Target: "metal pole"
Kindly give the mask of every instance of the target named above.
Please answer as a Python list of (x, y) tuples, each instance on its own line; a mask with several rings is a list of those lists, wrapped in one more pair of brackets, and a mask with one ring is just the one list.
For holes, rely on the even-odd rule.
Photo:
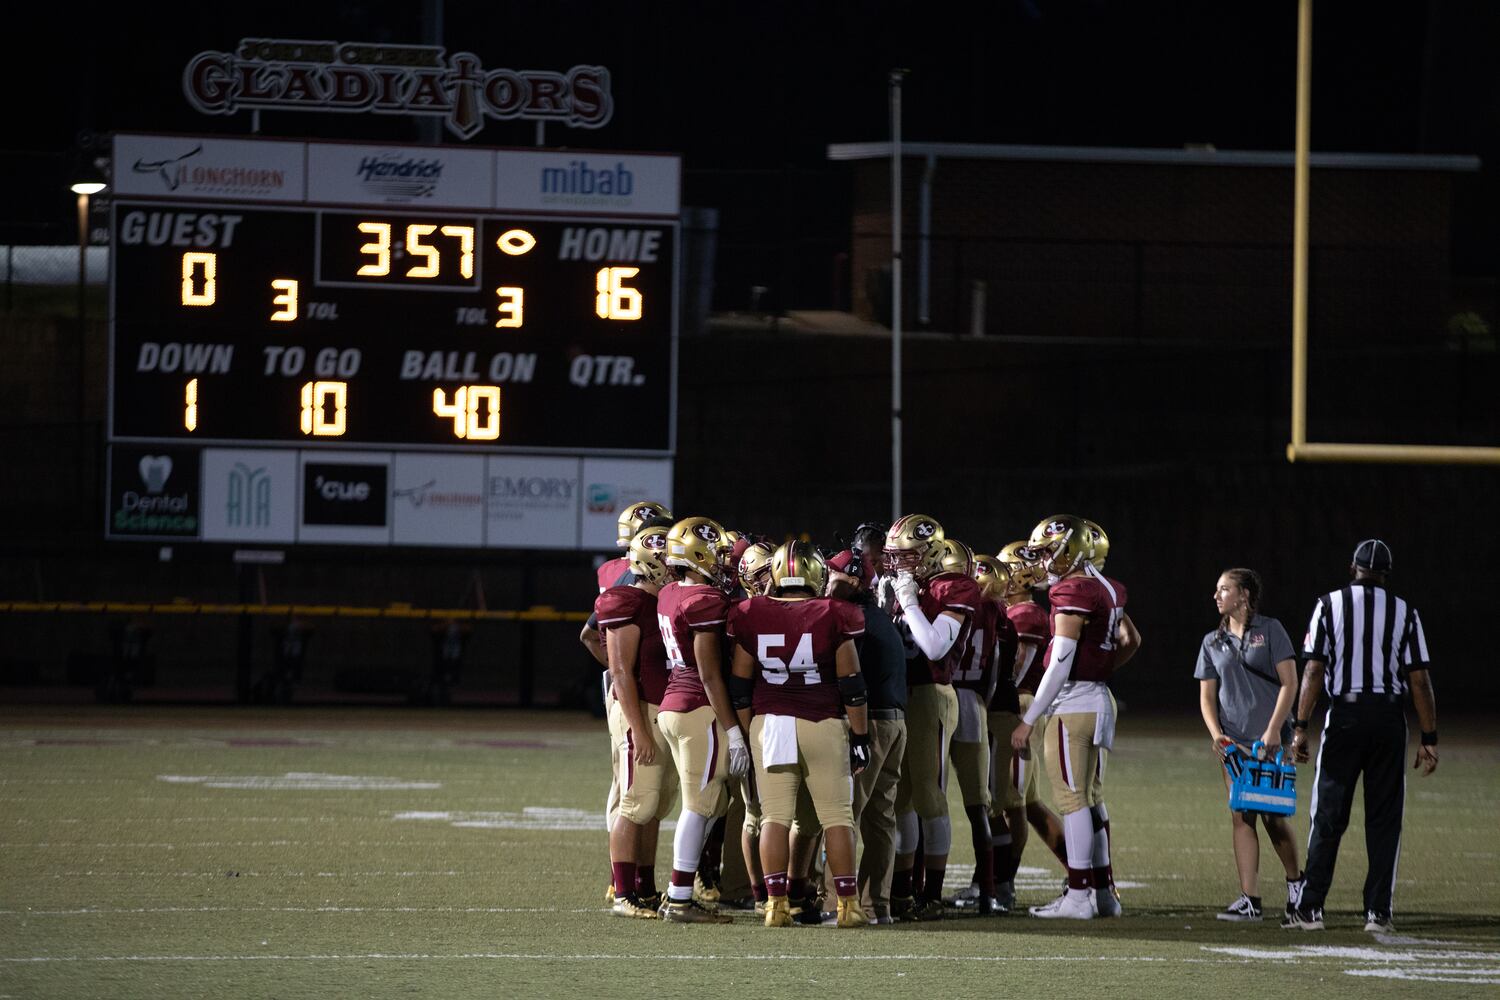
[(1298, 16), (1296, 111), (1294, 159), (1293, 303), (1292, 331), (1293, 341), (1291, 443), (1288, 448), (1288, 460), (1294, 462), (1296, 450), (1306, 444), (1308, 231), (1309, 199), (1310, 72), (1311, 56), (1312, 0), (1299, 0)]
[(87, 335), (87, 259), (89, 194), (79, 193), (76, 198), (78, 231), (78, 279), (77, 302), (78, 331), (77, 342), (78, 361), (76, 374), (75, 405), (82, 408), (85, 398), (86, 381), (85, 370), (87, 351), (86, 345)]
[(930, 295), (930, 252), (932, 192), (936, 165), (936, 155), (927, 154), (921, 181), (919, 201), (918, 287), (917, 320), (919, 327), (926, 329), (931, 327)]
[(891, 409), (892, 431), (892, 503), (891, 524), (902, 516), (903, 501), (902, 496), (902, 206), (901, 89), (905, 70), (891, 70), (889, 78), (892, 139), (891, 152), (892, 282), (891, 292), (892, 326), (892, 388)]

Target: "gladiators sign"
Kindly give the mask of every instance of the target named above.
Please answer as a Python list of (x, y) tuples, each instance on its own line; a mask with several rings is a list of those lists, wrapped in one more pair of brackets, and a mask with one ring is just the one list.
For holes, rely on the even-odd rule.
[(220, 115), (255, 109), (431, 116), (443, 117), (449, 131), (466, 140), (479, 132), (486, 119), (553, 121), (575, 127), (599, 128), (611, 120), (613, 108), (608, 69), (600, 66), (575, 66), (566, 72), (538, 70), (484, 69), (478, 57), (465, 51), (448, 56), (442, 47), (273, 39), (242, 39), (235, 53), (202, 51), (188, 63), (182, 79), (188, 102), (201, 113)]

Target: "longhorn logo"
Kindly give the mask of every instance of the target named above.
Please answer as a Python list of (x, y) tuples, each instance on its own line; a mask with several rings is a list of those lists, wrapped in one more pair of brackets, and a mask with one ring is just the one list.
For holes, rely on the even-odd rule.
[(137, 160), (132, 166), (133, 172), (145, 174), (159, 173), (168, 190), (175, 191), (179, 185), (180, 174), (169, 168), (203, 152), (203, 147), (201, 143), (192, 150), (180, 156), (156, 161)]

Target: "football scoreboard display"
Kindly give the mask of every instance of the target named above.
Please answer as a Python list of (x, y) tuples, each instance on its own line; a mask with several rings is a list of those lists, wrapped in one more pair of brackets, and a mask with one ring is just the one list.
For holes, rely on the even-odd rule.
[[(592, 547), (579, 527), (585, 514), (608, 515), (610, 483), (584, 469), (637, 466), (642, 480), (669, 478), (675, 431), (680, 163), (669, 156), (125, 135), (116, 136), (112, 201), (110, 348), (111, 537), (215, 537), (204, 509), (193, 531), (166, 510), (123, 511), (126, 491), (147, 499), (162, 461), (198, 472), (201, 503), (233, 498), (203, 478), (237, 450), (246, 451), (245, 470), (287, 464), (299, 488), (287, 490), (292, 540), (427, 544), (423, 537), (399, 538), (391, 508), (406, 487), (391, 483), (398, 466), (419, 467), (425, 484), (447, 456), (472, 456), (446, 466), (487, 504), (491, 466), (505, 479), (553, 482), (515, 487), (518, 493), (570, 492), (554, 484), (573, 466), (571, 535), (555, 510), (558, 533), (539, 538), (535, 509), (546, 497), (520, 495), (509, 520), (534, 523), (491, 542), (483, 509), (474, 512), (480, 531), (430, 542)], [(384, 523), (307, 523), (307, 509), (335, 504), (340, 491), (361, 494), (373, 510), (376, 487), (387, 509)], [(454, 492), (429, 484), (429, 499)]]

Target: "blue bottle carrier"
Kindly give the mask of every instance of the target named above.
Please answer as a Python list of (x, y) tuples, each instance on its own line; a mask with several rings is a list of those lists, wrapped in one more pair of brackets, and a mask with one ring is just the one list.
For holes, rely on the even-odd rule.
[(1245, 755), (1236, 744), (1224, 756), (1224, 766), (1230, 778), (1229, 809), (1239, 812), (1256, 812), (1274, 815), (1294, 815), (1296, 808), (1296, 769), (1287, 759), (1285, 748), (1279, 749), (1274, 759), (1264, 759), (1264, 743), (1256, 740), (1250, 755)]

